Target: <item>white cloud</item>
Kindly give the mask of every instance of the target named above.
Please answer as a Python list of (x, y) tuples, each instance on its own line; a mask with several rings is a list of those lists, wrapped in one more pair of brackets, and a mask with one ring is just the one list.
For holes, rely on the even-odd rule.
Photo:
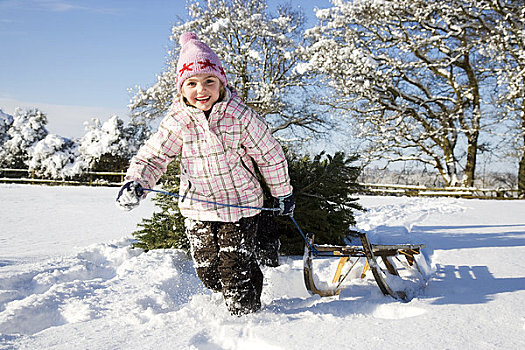
[(115, 109), (87, 106), (61, 105), (33, 102), (21, 101), (8, 97), (0, 97), (0, 109), (5, 113), (13, 115), (17, 107), (26, 109), (33, 108), (37, 108), (48, 116), (48, 123), (47, 128), (49, 132), (68, 138), (76, 138), (84, 135), (84, 122), (90, 121), (93, 118), (97, 118), (104, 122), (114, 115), (118, 115), (122, 119), (127, 121), (128, 110), (124, 107), (121, 109)]
[(34, 2), (42, 7), (42, 8), (47, 9), (52, 11), (61, 12), (77, 9), (84, 9), (84, 7), (72, 5), (66, 1), (46, 0), (39, 0), (41, 1), (36, 1)]

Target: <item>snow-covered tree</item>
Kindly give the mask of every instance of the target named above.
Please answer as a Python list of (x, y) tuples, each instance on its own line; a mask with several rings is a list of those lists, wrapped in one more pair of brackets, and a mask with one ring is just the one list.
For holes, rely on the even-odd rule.
[(138, 149), (148, 135), (147, 129), (143, 125), (135, 124), (125, 126), (123, 121), (118, 116), (114, 116), (103, 123), (98, 119), (94, 118), (90, 123), (86, 123), (86, 133), (81, 139), (79, 143), (79, 151), (80, 155), (76, 166), (78, 170), (87, 169), (97, 171), (121, 171), (127, 167), (130, 159), (138, 150)]
[(130, 93), (135, 93), (128, 106), (131, 111), (133, 121), (150, 122), (154, 120), (158, 120), (163, 117), (173, 101), (174, 96), (177, 94), (176, 81), (176, 63), (173, 63), (168, 69), (157, 76), (157, 82), (150, 87), (144, 90), (142, 87), (138, 87), (136, 92), (130, 91)]
[(324, 123), (314, 105), (305, 102), (309, 99), (307, 84), (303, 74), (297, 68), (300, 47), (302, 43), (302, 31), (305, 21), (304, 15), (287, 7), (280, 7), (276, 14), (270, 14), (265, 0), (190, 0), (187, 5), (189, 21), (173, 26), (172, 33), (173, 48), (168, 53), (168, 66), (166, 71), (159, 75), (157, 83), (147, 90), (139, 89), (130, 105), (135, 118), (157, 118), (164, 114), (176, 93), (176, 65), (180, 48), (178, 41), (181, 34), (189, 31), (194, 32), (215, 51), (222, 60), (229, 79), (229, 85), (235, 88), (245, 102), (268, 120), (274, 131), (293, 129), (298, 126), (311, 132), (319, 131), (319, 126)]
[[(321, 24), (307, 32), (311, 44), (307, 52), (310, 58), (309, 63), (303, 66), (304, 70), (323, 73), (327, 85), (335, 91), (330, 103), (353, 117), (358, 135), (382, 158), (391, 161), (415, 161), (431, 165), (440, 173), (447, 185), (473, 185), (483, 121), (487, 118), (485, 97), (493, 87), (484, 57), (479, 54), (479, 23), (465, 14), (457, 3), (465, 1), (411, 0), (382, 1), (372, 0), (349, 1), (333, 0), (333, 7), (316, 12)], [(458, 178), (460, 173), (465, 174), (463, 179)]]
[(518, 151), (516, 155), (519, 159), (518, 184), (521, 194), (525, 196), (525, 7), (523, 1), (509, 0), (473, 0), (458, 5), (467, 16), (477, 23), (480, 30), (479, 40), (483, 44), (481, 53), (490, 58), (494, 62), (493, 71), (499, 85), (498, 94), (498, 105), (502, 107), (499, 114), (504, 118), (509, 118), (514, 122), (510, 134), (514, 138), (512, 143)]
[(49, 134), (42, 140), (36, 143), (29, 151), (29, 159), (28, 163), (29, 171), (38, 177), (53, 179), (62, 179), (71, 178), (79, 174), (75, 166), (75, 162), (78, 155), (78, 145), (72, 140), (53, 134)]
[(28, 166), (29, 155), (29, 151), (32, 146), (47, 136), (48, 132), (46, 128), (47, 120), (47, 116), (38, 109), (32, 109), (26, 110), (17, 108), (13, 117), (11, 125), (7, 131), (7, 135), (8, 139), (3, 143), (0, 152), (0, 167), (23, 169)]
[(0, 108), (0, 145), (1, 147), (3, 143), (9, 139), (9, 135), (7, 133), (8, 129), (9, 129), (13, 122), (13, 118), (11, 115), (4, 113)]
[(86, 133), (79, 142), (79, 150), (80, 154), (78, 167), (98, 171), (121, 171), (127, 167), (130, 159), (135, 154), (147, 135), (147, 133), (142, 126), (135, 124), (126, 127), (121, 119), (117, 116), (113, 116), (103, 124), (99, 119), (94, 118), (90, 123), (86, 123)]

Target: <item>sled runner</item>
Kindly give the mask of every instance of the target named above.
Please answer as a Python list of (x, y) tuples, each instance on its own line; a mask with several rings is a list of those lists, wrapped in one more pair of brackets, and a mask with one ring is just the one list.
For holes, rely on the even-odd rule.
[[(356, 265), (360, 259), (364, 258), (364, 266), (360, 278), (364, 278), (368, 270), (371, 271), (376, 282), (383, 294), (391, 296), (396, 299), (407, 302), (411, 299), (411, 295), (407, 291), (420, 284), (424, 277), (424, 273), (418, 264), (418, 256), (423, 245), (402, 244), (394, 245), (376, 245), (370, 243), (365, 233), (359, 233), (362, 246), (348, 246), (314, 245), (312, 236), (307, 234), (306, 239), (304, 258), (304, 279), (307, 290), (322, 297), (339, 295), (342, 283)], [(332, 283), (334, 287), (324, 289), (317, 287), (314, 281), (314, 257), (318, 258), (327, 257), (339, 257), (339, 262)], [(351, 266), (342, 276), (343, 268), (347, 263)]]

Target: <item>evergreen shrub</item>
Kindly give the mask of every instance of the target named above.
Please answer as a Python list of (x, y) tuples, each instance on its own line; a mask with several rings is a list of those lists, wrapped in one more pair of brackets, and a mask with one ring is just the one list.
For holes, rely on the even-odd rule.
[[(296, 155), (288, 153), (289, 170), (296, 203), (294, 217), (304, 233), (312, 233), (315, 237), (315, 242), (319, 244), (325, 244), (344, 245), (346, 237), (353, 232), (349, 228), (355, 224), (353, 211), (363, 209), (352, 196), (359, 188), (357, 181), (360, 172), (359, 168), (351, 165), (357, 160), (357, 156), (348, 157), (342, 152), (338, 152), (333, 155), (328, 155), (323, 152), (313, 157)], [(281, 253), (289, 255), (303, 254), (304, 241), (291, 220), (286, 217), (277, 217), (277, 228), (280, 234), (281, 246)]]
[[(141, 248), (147, 251), (155, 249), (162, 249), (173, 248), (187, 250), (189, 249), (189, 243), (185, 234), (184, 218), (179, 212), (177, 197), (156, 193), (153, 200), (156, 206), (159, 210), (154, 212), (151, 218), (144, 219), (137, 225), (142, 228), (132, 234), (138, 239), (132, 247)], [(168, 167), (167, 172), (161, 177), (160, 182), (163, 190), (172, 193), (178, 193), (180, 184), (179, 173), (179, 161), (173, 161)]]

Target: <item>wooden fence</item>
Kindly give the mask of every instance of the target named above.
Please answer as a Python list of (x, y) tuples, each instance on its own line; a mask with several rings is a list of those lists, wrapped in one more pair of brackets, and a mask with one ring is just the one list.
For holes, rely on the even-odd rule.
[(35, 174), (30, 172), (26, 169), (10, 169), (0, 168), (0, 183), (16, 183), (37, 184), (60, 185), (77, 185), (100, 186), (120, 186), (124, 180), (125, 172), (87, 172), (80, 179), (76, 180), (45, 179), (35, 176)]
[[(489, 199), (520, 199), (519, 192), (517, 189), (494, 189), (467, 187), (454, 187), (434, 188), (422, 186), (389, 184), (379, 184), (363, 183), (359, 192), (360, 194), (369, 195), (380, 195), (434, 197), (449, 197), (466, 198)], [(0, 183), (17, 183), (36, 184), (59, 185), (77, 185), (100, 186), (121, 186), (124, 180), (125, 172), (88, 172), (82, 179), (76, 180), (61, 180), (43, 179), (37, 177), (26, 169), (0, 169)]]
[(520, 199), (519, 192), (517, 189), (495, 189), (468, 187), (453, 187), (435, 188), (422, 186), (410, 185), (382, 184), (370, 184), (366, 183), (361, 185), (363, 188), (362, 194), (389, 195), (431, 197), (451, 197), (466, 198), (489, 199)]

